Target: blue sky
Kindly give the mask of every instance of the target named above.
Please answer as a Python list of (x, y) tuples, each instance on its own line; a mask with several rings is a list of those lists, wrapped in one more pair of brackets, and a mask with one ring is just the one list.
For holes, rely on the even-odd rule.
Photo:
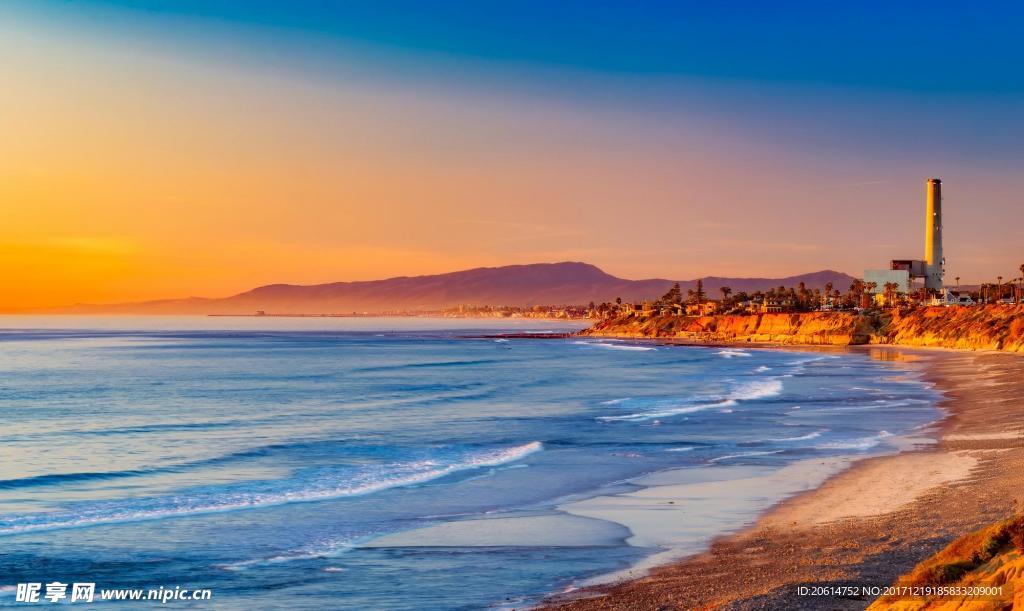
[(51, 2), (32, 2), (32, 10), (124, 17), (205, 20), (225, 28), (251, 28), (250, 36), (324, 36), (374, 45), (397, 52), (443, 54), (451, 57), (569, 68), (606, 73), (696, 77), (934, 92), (1005, 94), (1024, 90), (1024, 72), (1013, 69), (1024, 57), (1018, 38), (1024, 7), (1008, 2), (726, 2), (544, 2), (540, 1), (346, 2), (275, 1), (225, 2), (221, 0), (111, 1)]

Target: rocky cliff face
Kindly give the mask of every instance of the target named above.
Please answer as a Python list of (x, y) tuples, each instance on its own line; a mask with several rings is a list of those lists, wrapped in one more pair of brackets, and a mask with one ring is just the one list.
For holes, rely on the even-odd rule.
[(969, 349), (999, 350), (1013, 352), (1024, 352), (1024, 306), (1010, 306), (992, 305), (983, 307), (924, 308), (901, 314), (894, 314), (884, 327), (885, 335), (881, 338), (884, 342), (903, 345)]
[(628, 317), (604, 321), (585, 331), (586, 335), (644, 338), (670, 338), (695, 341), (716, 342), (738, 342), (822, 345), (844, 345), (869, 343), (872, 335), (871, 319), (851, 313), (841, 312), (816, 312), (797, 314), (774, 313), (768, 314), (704, 316), (698, 317), (659, 316), (642, 319)]
[(1024, 306), (988, 306), (984, 307), (921, 308), (904, 312), (863, 315), (849, 312), (819, 312), (792, 314), (725, 315), (698, 317), (659, 316), (645, 318), (624, 317), (600, 322), (584, 332), (584, 335), (637, 338), (661, 338), (700, 342), (739, 342), (799, 345), (852, 345), (869, 343), (968, 349), (999, 350), (1024, 353)]

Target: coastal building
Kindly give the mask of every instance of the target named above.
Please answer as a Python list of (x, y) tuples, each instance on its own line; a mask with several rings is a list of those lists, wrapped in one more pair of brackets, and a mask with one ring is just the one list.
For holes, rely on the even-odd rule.
[(934, 294), (943, 290), (944, 266), (945, 262), (942, 247), (942, 225), (941, 180), (937, 178), (930, 178), (926, 181), (925, 232), (924, 258), (920, 260), (908, 259), (892, 259), (888, 269), (869, 269), (864, 272), (864, 281), (869, 287), (869, 291), (873, 296), (884, 293), (886, 284), (893, 283), (898, 285), (897, 292), (901, 294), (911, 294), (915, 279), (922, 279), (925, 289)]
[(684, 306), (681, 304), (675, 303), (660, 305), (659, 312), (660, 315), (671, 315), (680, 316), (686, 313)]
[(685, 306), (686, 315), (697, 316), (706, 316), (714, 314), (719, 310), (719, 303), (712, 301), (707, 301), (700, 303), (692, 303)]
[(976, 304), (969, 294), (970, 293), (957, 291), (947, 289), (943, 289), (940, 294), (929, 301), (927, 305), (938, 306), (948, 306), (959, 305), (968, 306)]
[(904, 269), (892, 269), (888, 270), (865, 270), (863, 280), (869, 287), (873, 285), (870, 292), (875, 295), (883, 293), (887, 284), (892, 283), (898, 285), (897, 292), (903, 294), (907, 294), (911, 292), (911, 276), (908, 270)]

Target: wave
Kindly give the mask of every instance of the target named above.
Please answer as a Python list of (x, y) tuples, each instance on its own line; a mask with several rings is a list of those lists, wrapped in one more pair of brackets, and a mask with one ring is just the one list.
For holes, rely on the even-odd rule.
[(773, 450), (771, 451), (758, 451), (744, 452), (717, 457), (709, 460), (708, 462), (714, 463), (730, 459), (777, 454), (783, 452), (783, 450)]
[(724, 358), (743, 357), (749, 357), (753, 356), (750, 353), (739, 350), (729, 349), (718, 350), (716, 354)]
[(163, 472), (167, 469), (137, 469), (131, 470), (104, 472), (89, 472), (59, 473), (4, 480), (0, 480), (0, 490), (7, 490), (31, 487), (41, 487), (88, 481), (100, 481), (128, 477), (136, 477)]
[(814, 449), (831, 450), (867, 450), (875, 447), (881, 443), (883, 439), (893, 436), (888, 431), (882, 430), (878, 435), (847, 441), (830, 442), (814, 446)]
[(737, 406), (741, 401), (750, 401), (775, 396), (781, 393), (784, 387), (781, 379), (771, 379), (752, 381), (741, 385), (728, 395), (709, 402), (692, 404), (646, 412), (612, 416), (599, 416), (598, 420), (607, 422), (622, 421), (641, 421), (686, 414), (717, 408), (728, 408)]
[[(290, 550), (268, 557), (263, 557), (223, 564), (214, 565), (218, 568), (228, 571), (242, 571), (253, 567), (264, 566), (296, 561), (335, 558), (353, 550), (358, 542), (375, 535), (340, 539), (316, 543), (301, 548)], [(340, 572), (346, 570), (335, 567), (333, 571), (327, 570), (333, 567), (328, 567), (322, 570), (329, 572)]]
[(620, 344), (604, 342), (597, 342), (577, 341), (573, 344), (588, 346), (591, 346), (617, 350), (636, 351), (653, 351), (658, 350), (654, 347), (648, 346), (641, 346), (624, 344)]
[(325, 468), (315, 472), (303, 482), (260, 481), (195, 491), (174, 496), (118, 501), (82, 502), (57, 511), (40, 514), (0, 516), (0, 536), (43, 531), (251, 509), (293, 503), (318, 501), (370, 494), (394, 488), (421, 484), (459, 472), (485, 467), (494, 467), (517, 461), (544, 448), (540, 441), (502, 449), (481, 451), (457, 450), (445, 461), (439, 458), (427, 458), (359, 467)]
[(735, 401), (730, 399), (711, 403), (699, 404), (666, 409), (657, 411), (613, 416), (601, 416), (596, 419), (607, 422), (618, 421), (639, 421), (656, 419), (671, 416), (692, 413), (718, 407), (725, 407), (737, 405)]
[(484, 365), (500, 363), (500, 361), (491, 359), (478, 359), (474, 360), (460, 360), (410, 363), (364, 367), (351, 370), (357, 373), (369, 373), (395, 371), (411, 369), (428, 369)]
[(775, 396), (781, 394), (783, 387), (783, 382), (779, 379), (772, 379), (760, 380), (746, 383), (733, 393), (730, 398), (742, 401), (753, 400)]
[(816, 431), (804, 435), (792, 437), (768, 439), (763, 440), (769, 442), (789, 442), (809, 440), (820, 437), (827, 429)]
[(826, 443), (814, 446), (815, 449), (830, 450), (865, 450), (870, 449), (878, 445), (881, 441), (876, 437), (869, 437), (856, 440), (844, 442), (834, 442)]
[(215, 456), (161, 466), (146, 466), (116, 471), (107, 471), (55, 473), (4, 480), (0, 480), (0, 490), (55, 486), (71, 483), (102, 481), (167, 474), (183, 473), (207, 467), (216, 467), (255, 458), (263, 458), (311, 451), (339, 453), (349, 457), (351, 453), (344, 450), (356, 451), (361, 455), (372, 454), (376, 455), (389, 450), (386, 446), (351, 445), (362, 441), (359, 436), (326, 439), (305, 439), (245, 448)]

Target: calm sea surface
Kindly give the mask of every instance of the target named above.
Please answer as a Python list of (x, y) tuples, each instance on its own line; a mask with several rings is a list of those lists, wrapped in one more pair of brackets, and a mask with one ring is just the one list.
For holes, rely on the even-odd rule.
[[(637, 476), (672, 468), (700, 469), (702, 478), (715, 479), (717, 470), (744, 464), (775, 468), (803, 459), (893, 450), (894, 439), (938, 418), (936, 393), (918, 380), (912, 364), (874, 361), (865, 353), (825, 353), (659, 346), (607, 340), (503, 340), (466, 338), (484, 332), (570, 329), (559, 323), (424, 319), (76, 318), (0, 317), (0, 606), (15, 605), (14, 585), (21, 582), (95, 582), (98, 588), (175, 586), (212, 589), (216, 609), (469, 609), (515, 606), (637, 562), (659, 549), (630, 546), (625, 527), (598, 519), (548, 540), (544, 532), (566, 500), (586, 498)], [(538, 518), (509, 540), (491, 532), (375, 547), (381, 536), (505, 514)]]

